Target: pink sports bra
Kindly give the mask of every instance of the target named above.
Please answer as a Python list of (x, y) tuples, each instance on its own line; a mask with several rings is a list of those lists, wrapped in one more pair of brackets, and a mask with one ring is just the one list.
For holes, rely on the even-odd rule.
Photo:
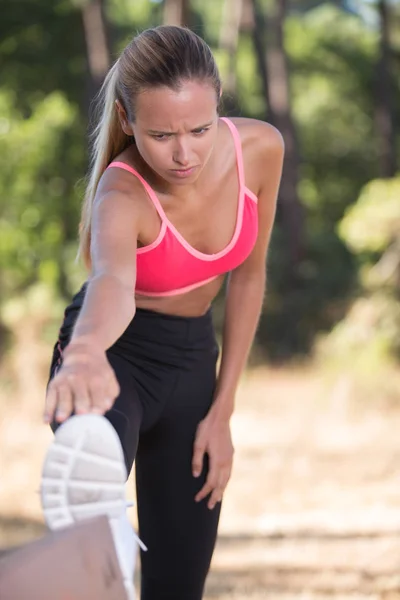
[(235, 145), (239, 183), (239, 197), (235, 230), (230, 242), (224, 249), (214, 254), (202, 253), (191, 246), (168, 219), (155, 192), (137, 171), (125, 163), (116, 161), (111, 163), (108, 168), (117, 167), (128, 171), (140, 180), (154, 205), (161, 219), (161, 227), (157, 237), (151, 244), (137, 248), (136, 281), (135, 293), (146, 296), (171, 296), (191, 291), (236, 268), (249, 256), (256, 242), (258, 229), (257, 197), (245, 186), (243, 160), (240, 136), (235, 126), (229, 119), (223, 118), (232, 133)]

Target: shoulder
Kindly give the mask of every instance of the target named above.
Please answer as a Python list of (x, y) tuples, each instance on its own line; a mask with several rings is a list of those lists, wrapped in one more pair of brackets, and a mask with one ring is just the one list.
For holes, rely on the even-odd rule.
[(255, 155), (259, 154), (264, 156), (269, 153), (284, 153), (284, 140), (279, 130), (269, 123), (259, 120), (248, 118), (236, 117), (231, 119), (238, 130), (242, 143), (243, 153), (252, 153)]
[[(108, 168), (105, 170), (99, 182), (95, 199), (95, 206), (99, 207), (109, 203), (114, 205), (118, 204), (121, 211), (120, 218), (122, 218), (128, 214), (137, 216), (145, 215), (149, 209), (149, 200), (148, 195), (141, 181), (134, 174), (127, 170), (116, 166)], [(126, 160), (122, 160), (118, 157), (115, 162), (122, 162), (128, 166), (132, 166)]]
[(284, 141), (280, 132), (272, 125), (266, 122), (254, 119), (240, 117), (231, 119), (238, 131), (241, 139), (246, 186), (258, 196), (266, 185), (272, 185), (272, 182), (280, 180), (284, 157)]

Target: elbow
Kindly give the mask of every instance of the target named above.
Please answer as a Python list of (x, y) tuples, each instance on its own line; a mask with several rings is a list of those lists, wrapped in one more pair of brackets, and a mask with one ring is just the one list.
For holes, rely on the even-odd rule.
[(263, 264), (263, 269), (245, 269), (241, 270), (240, 267), (236, 270), (232, 271), (229, 277), (229, 283), (244, 286), (242, 285), (248, 286), (259, 287), (264, 289), (266, 285), (266, 270)]
[(241, 298), (241, 303), (246, 299), (250, 299), (258, 305), (259, 303), (263, 303), (266, 290), (266, 276), (265, 271), (257, 273), (242, 273), (232, 272), (228, 281), (227, 292), (228, 296), (232, 296), (237, 298)]
[(126, 273), (122, 274), (112, 273), (108, 270), (100, 270), (93, 274), (90, 278), (90, 283), (97, 282), (101, 282), (108, 286), (116, 286), (134, 297), (135, 283), (135, 275), (131, 273)]

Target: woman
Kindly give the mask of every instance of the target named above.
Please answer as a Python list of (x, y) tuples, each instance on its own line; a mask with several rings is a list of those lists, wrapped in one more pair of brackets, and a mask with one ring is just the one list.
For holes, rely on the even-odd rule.
[[(124, 484), (135, 460), (140, 537), (150, 550), (141, 554), (141, 600), (200, 600), (215, 544), (222, 497), (231, 473), (233, 454), (230, 427), (236, 389), (253, 339), (263, 303), (266, 254), (273, 223), (283, 160), (283, 141), (278, 131), (268, 124), (250, 119), (221, 119), (218, 114), (221, 86), (216, 65), (208, 45), (192, 32), (184, 28), (165, 26), (144, 31), (127, 46), (109, 73), (103, 87), (102, 113), (95, 132), (92, 167), (82, 214), (79, 250), (89, 271), (88, 280), (67, 309), (54, 352), (46, 401), (45, 421), (57, 432), (44, 464), (42, 495), (46, 521), (53, 529), (99, 513), (109, 514), (128, 594), (133, 597), (132, 572), (133, 564), (132, 539), (125, 515)], [(221, 363), (216, 377), (217, 350), (210, 307), (229, 272)]]

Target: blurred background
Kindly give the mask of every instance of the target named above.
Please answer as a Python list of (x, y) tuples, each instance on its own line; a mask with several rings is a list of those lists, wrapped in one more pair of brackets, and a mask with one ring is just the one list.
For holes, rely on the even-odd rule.
[[(248, 369), (242, 379), (232, 425), (236, 450), (235, 469), (223, 507), (221, 532), (207, 589), (207, 599), (315, 598), (400, 599), (400, 111), (400, 2), (396, 0), (16, 0), (0, 0), (0, 437), (0, 550), (44, 534), (37, 493), (41, 460), (52, 435), (40, 421), (50, 358), (65, 307), (86, 276), (75, 260), (78, 222), (88, 158), (87, 135), (93, 98), (113, 60), (136, 32), (162, 23), (186, 25), (204, 38), (214, 51), (224, 83), (223, 114), (268, 120), (282, 132), (287, 149), (276, 223), (268, 260), (268, 293)], [(220, 326), (223, 296), (216, 303), (216, 323)]]

